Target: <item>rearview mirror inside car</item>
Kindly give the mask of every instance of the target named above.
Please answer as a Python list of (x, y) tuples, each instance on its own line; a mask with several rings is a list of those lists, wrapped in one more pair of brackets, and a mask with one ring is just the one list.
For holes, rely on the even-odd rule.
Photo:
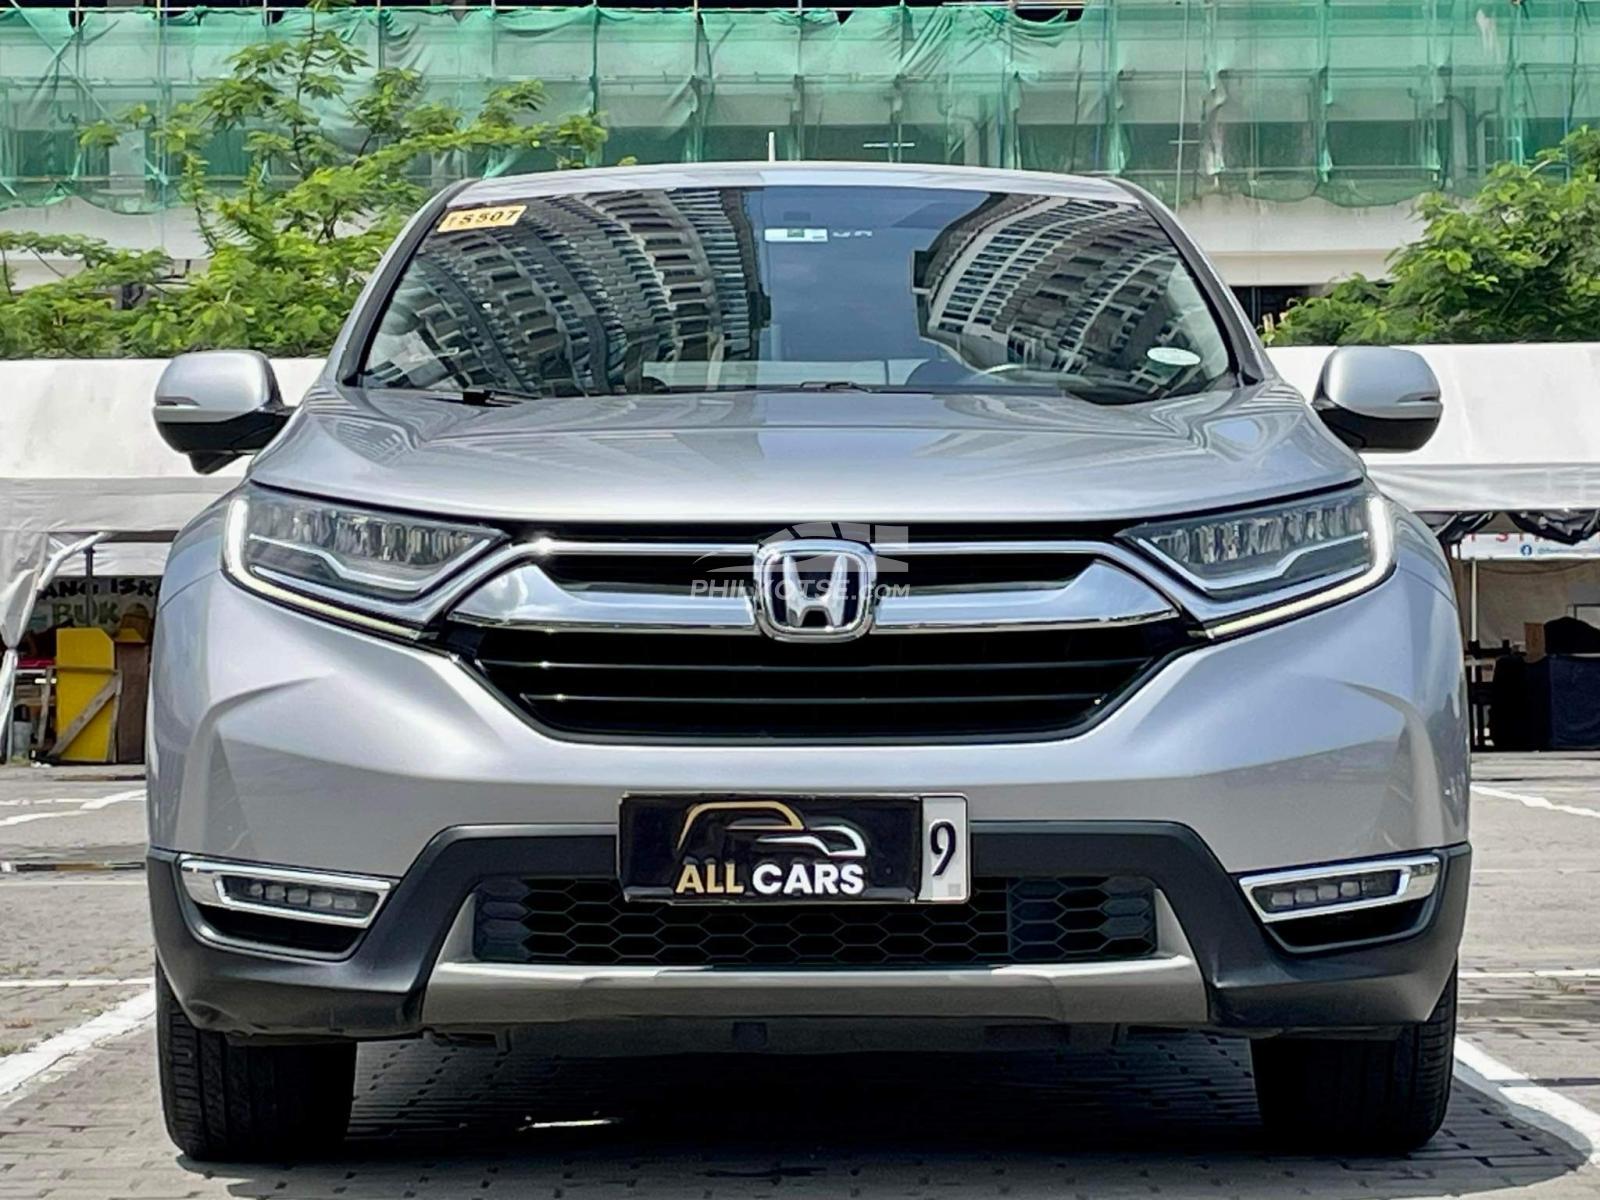
[(264, 448), (275, 437), (291, 413), (283, 403), (276, 376), (267, 357), (254, 351), (218, 350), (186, 353), (171, 360), (156, 385), (154, 417), (158, 431), (169, 446), (188, 456), (196, 471), (209, 475), (234, 460)]
[(1312, 401), (1314, 409), (1336, 437), (1354, 449), (1369, 451), (1410, 451), (1422, 446), (1434, 435), (1442, 415), (1439, 383), (1425, 359), (1410, 350), (1375, 346), (1346, 346), (1335, 349), (1325, 360)]

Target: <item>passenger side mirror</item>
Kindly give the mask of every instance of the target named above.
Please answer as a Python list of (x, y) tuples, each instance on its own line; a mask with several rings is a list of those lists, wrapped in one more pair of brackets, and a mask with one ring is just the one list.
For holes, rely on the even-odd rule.
[(188, 456), (196, 471), (208, 475), (240, 457), (259, 451), (272, 441), (291, 413), (283, 403), (272, 365), (264, 355), (253, 351), (219, 350), (187, 353), (174, 358), (164, 370), (156, 386), (154, 416), (158, 431), (169, 446)]
[(1427, 362), (1413, 351), (1391, 347), (1349, 346), (1336, 348), (1325, 360), (1312, 401), (1313, 408), (1338, 439), (1358, 451), (1410, 451), (1423, 446), (1437, 429), (1442, 413), (1439, 384)]

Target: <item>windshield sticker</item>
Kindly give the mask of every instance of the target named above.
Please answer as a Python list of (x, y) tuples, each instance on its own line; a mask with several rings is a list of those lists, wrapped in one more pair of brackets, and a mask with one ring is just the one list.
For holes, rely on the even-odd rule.
[(510, 226), (515, 225), (527, 208), (527, 204), (455, 210), (447, 213), (440, 222), (435, 231), (442, 233), (467, 230)]
[(1154, 346), (1146, 350), (1146, 357), (1155, 363), (1175, 367), (1189, 367), (1197, 365), (1201, 362), (1200, 356), (1194, 352), (1183, 348), (1171, 346)]
[(787, 228), (767, 228), (764, 232), (764, 241), (771, 243), (801, 242), (806, 243), (821, 243), (829, 241), (829, 232), (826, 228), (806, 227), (791, 227)]

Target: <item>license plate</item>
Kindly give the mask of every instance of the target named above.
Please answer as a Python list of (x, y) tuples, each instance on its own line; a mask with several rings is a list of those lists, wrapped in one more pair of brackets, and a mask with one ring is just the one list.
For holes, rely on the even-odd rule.
[(966, 798), (954, 795), (790, 796), (738, 795), (628, 795), (621, 801), (617, 871), (626, 899), (694, 903), (932, 903), (965, 901), (970, 890)]

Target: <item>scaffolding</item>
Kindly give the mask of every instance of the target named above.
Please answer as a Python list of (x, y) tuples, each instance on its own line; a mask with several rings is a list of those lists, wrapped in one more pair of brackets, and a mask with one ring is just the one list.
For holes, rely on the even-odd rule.
[[(1496, 160), (1525, 160), (1579, 125), (1600, 123), (1600, 0), (1092, 0), (1041, 20), (1038, 10), (986, 4), (778, 10), (472, 6), (429, 8), (371, 5), (323, 14), (377, 66), (408, 66), (424, 73), (429, 98), (471, 106), (491, 82), (541, 78), (550, 92), (549, 114), (598, 110), (613, 130), (603, 160), (684, 161), (767, 158), (770, 141), (780, 158), (919, 161), (1120, 174), (1177, 203), (1213, 193), (1287, 202), (1314, 196), (1345, 206), (1392, 204), (1430, 190), (1469, 191)], [(49, 204), (72, 198), (121, 212), (151, 212), (177, 202), (170, 174), (142, 133), (100, 150), (79, 147), (78, 130), (140, 102), (161, 110), (192, 96), (246, 43), (295, 36), (310, 14), (266, 5), (234, 9), (12, 8), (0, 14), (0, 206)], [(240, 158), (241, 137), (231, 134), (209, 148), (213, 169), (224, 177)]]

